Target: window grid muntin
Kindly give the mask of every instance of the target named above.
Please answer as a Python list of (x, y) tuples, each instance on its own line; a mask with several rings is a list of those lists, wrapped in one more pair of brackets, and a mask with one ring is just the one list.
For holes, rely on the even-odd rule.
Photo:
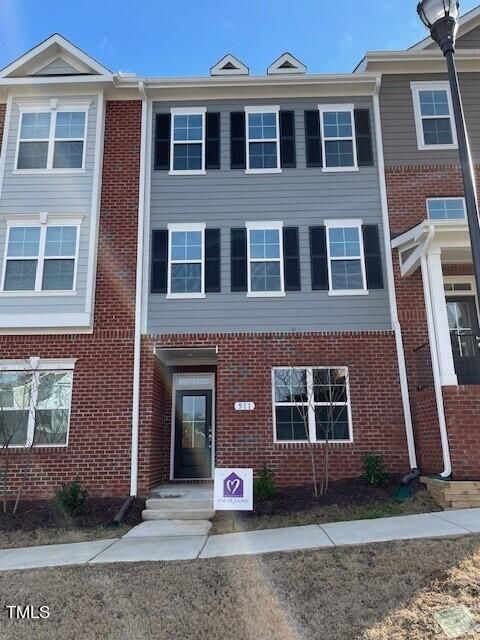
[[(431, 220), (466, 220), (465, 200), (461, 197), (456, 198), (427, 198), (426, 205), (427, 203), (427, 217)], [(449, 215), (449, 205), (450, 207), (450, 213), (454, 212), (459, 213), (461, 212), (461, 215)], [(437, 213), (442, 215), (432, 215), (432, 213)]]
[[(317, 367), (277, 367), (272, 369), (272, 388), (273, 410), (274, 434), (274, 441), (279, 443), (296, 442), (325, 443), (325, 440), (317, 439), (316, 430), (316, 422), (315, 411), (317, 407), (345, 407), (347, 412), (348, 419), (349, 435), (349, 439), (329, 439), (329, 442), (348, 443), (353, 442), (349, 372), (348, 367), (343, 366), (335, 367), (315, 366)], [(303, 440), (298, 439), (292, 440), (286, 440), (278, 439), (277, 434), (277, 428), (276, 411), (277, 407), (294, 407), (299, 415), (301, 415), (297, 407), (300, 405), (307, 409), (308, 419), (308, 433), (309, 437)], [(345, 380), (345, 388), (346, 400), (341, 402), (336, 401), (330, 402), (317, 402), (314, 398), (314, 371), (343, 371)], [(282, 402), (276, 400), (276, 372), (281, 371), (304, 371), (306, 378), (307, 398), (307, 402)]]
[[(367, 290), (366, 276), (362, 229), (362, 225), (358, 223), (352, 222), (346, 220), (339, 224), (330, 225), (326, 221), (327, 231), (327, 252), (328, 264), (329, 288), (331, 292), (359, 292)], [(335, 262), (339, 263), (358, 262), (360, 268), (359, 273), (362, 285), (361, 287), (345, 288), (336, 288), (333, 286), (334, 282), (333, 265)], [(345, 233), (346, 230), (353, 230), (357, 230), (358, 238), (359, 253), (355, 255), (336, 256), (332, 255), (331, 246), (331, 232), (341, 230)]]
[[(200, 173), (205, 171), (205, 145), (206, 123), (206, 110), (202, 108), (197, 110), (171, 110), (172, 124), (171, 128), (170, 141), (171, 150), (170, 167), (170, 172), (179, 174)], [(190, 138), (190, 130), (199, 130), (198, 126), (189, 126), (191, 119), (201, 117), (201, 133), (200, 137)], [(186, 161), (186, 168), (176, 168), (175, 164), (177, 159)], [(181, 119), (186, 118), (186, 127), (176, 127), (177, 118)], [(176, 132), (180, 130), (186, 130), (186, 138), (176, 138)], [(200, 157), (200, 167), (189, 168), (189, 162), (197, 161)], [(186, 147), (186, 152), (185, 156), (177, 156), (177, 149), (181, 151), (181, 147)], [(194, 150), (200, 146), (200, 154), (196, 153), (190, 154), (190, 150)]]
[[(15, 167), (15, 171), (75, 171), (84, 170), (85, 164), (87, 117), (88, 113), (87, 109), (81, 109), (70, 107), (66, 107), (61, 109), (48, 111), (39, 109), (34, 111), (29, 109), (25, 110), (20, 109), (19, 116), (19, 121)], [(46, 166), (30, 168), (25, 168), (19, 167), (20, 150), (22, 143), (40, 143), (47, 144)], [(72, 167), (64, 166), (54, 167), (55, 149), (57, 142), (61, 143), (65, 142), (82, 144), (82, 154), (81, 165)], [(62, 114), (83, 114), (84, 118), (83, 131), (83, 136), (65, 138), (56, 136), (56, 129), (57, 117)], [(49, 133), (48, 137), (42, 138), (22, 138), (23, 121), (24, 116), (48, 114), (50, 115)]]
[[(279, 108), (265, 107), (259, 108), (245, 107), (246, 116), (245, 120), (246, 136), (246, 170), (256, 172), (267, 172), (278, 171), (281, 169), (280, 156)], [(265, 159), (274, 157), (274, 154), (265, 152), (269, 145), (275, 144), (275, 165), (269, 166), (252, 166), (252, 158), (262, 158), (262, 163), (265, 165)], [(273, 116), (274, 125), (270, 124), (264, 124), (265, 116)], [(256, 119), (260, 118), (261, 125), (250, 125), (251, 116)], [(254, 149), (261, 149), (261, 153), (252, 154), (252, 145), (256, 145)], [(254, 129), (261, 130), (261, 136), (255, 135)], [(275, 136), (270, 135), (274, 132)]]
[[(412, 82), (411, 87), (413, 95), (415, 119), (417, 139), (417, 145), (420, 150), (435, 149), (439, 150), (444, 149), (451, 149), (457, 147), (457, 139), (453, 116), (453, 108), (450, 90), (447, 82)], [(438, 141), (438, 130), (436, 127), (437, 142), (427, 142), (424, 123), (429, 121), (441, 121), (448, 122), (448, 128), (450, 136), (449, 141)], [(448, 107), (448, 113), (443, 114), (439, 113), (428, 113), (424, 112), (425, 101), (422, 101), (422, 94), (441, 94), (442, 92), (446, 97), (446, 101), (442, 103)], [(433, 112), (438, 111), (433, 101)]]
[[(247, 275), (248, 279), (248, 293), (260, 295), (278, 294), (284, 292), (283, 255), (283, 228), (279, 226), (273, 226), (269, 227), (267, 222), (264, 226), (247, 226), (247, 255), (248, 271)], [(252, 272), (252, 264), (262, 264), (266, 265), (270, 263), (278, 264), (279, 289), (257, 289), (252, 286), (253, 281)], [(263, 232), (265, 240), (267, 233), (276, 232), (278, 235), (278, 250), (278, 257), (252, 257), (252, 233)], [(264, 244), (266, 253), (266, 246), (272, 246), (272, 242)], [(266, 275), (265, 283), (268, 277), (272, 278), (275, 277)], [(254, 246), (262, 246), (256, 242)]]
[[(339, 105), (325, 106), (319, 105), (321, 124), (322, 137), (321, 135), (323, 154), (322, 152), (323, 170), (330, 171), (339, 171), (358, 168), (358, 163), (355, 134), (355, 129), (354, 110), (352, 105)], [(340, 158), (347, 155), (352, 157), (352, 164), (328, 164), (329, 153), (327, 151), (327, 145), (330, 143), (336, 143), (337, 147), (336, 155)], [(325, 121), (326, 117), (335, 114), (336, 131), (327, 133), (327, 128), (332, 129), (335, 125)], [(342, 143), (351, 143), (351, 152), (347, 153), (339, 151)], [(339, 114), (345, 115), (349, 114), (349, 125), (346, 123), (339, 123)], [(345, 130), (348, 127), (349, 131)]]
[[(168, 280), (167, 295), (177, 297), (189, 297), (197, 295), (203, 295), (205, 291), (205, 230), (193, 227), (189, 228), (172, 227), (169, 231), (168, 254)], [(196, 265), (200, 266), (200, 289), (192, 291), (174, 291), (172, 286), (173, 282), (173, 274), (175, 265), (184, 265), (188, 268), (189, 265)], [(174, 235), (185, 235), (185, 245), (176, 245), (176, 247), (185, 247), (184, 258), (179, 258), (173, 257), (174, 242)], [(188, 251), (191, 247), (195, 248), (200, 246), (200, 256), (197, 258), (188, 256)], [(198, 234), (200, 238), (200, 245), (197, 243), (189, 245), (188, 240), (189, 233), (194, 236)], [(188, 276), (184, 276), (185, 281), (188, 281)]]

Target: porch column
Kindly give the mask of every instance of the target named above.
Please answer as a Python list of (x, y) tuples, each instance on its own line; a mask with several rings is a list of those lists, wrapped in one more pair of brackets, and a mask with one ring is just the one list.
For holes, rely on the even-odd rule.
[(426, 300), (426, 304), (431, 304), (433, 315), (435, 334), (442, 386), (446, 386), (451, 385), (456, 386), (458, 382), (455, 368), (451, 343), (447, 311), (440, 247), (433, 247), (428, 250), (426, 258), (427, 266), (427, 275), (429, 282), (430, 296), (430, 300)]

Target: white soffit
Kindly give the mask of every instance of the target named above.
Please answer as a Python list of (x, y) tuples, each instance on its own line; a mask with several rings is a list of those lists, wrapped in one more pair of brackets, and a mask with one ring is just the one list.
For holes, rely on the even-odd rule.
[(233, 75), (249, 75), (249, 68), (237, 58), (231, 54), (227, 54), (210, 69), (210, 76)]
[(283, 74), (306, 74), (307, 68), (305, 64), (300, 61), (294, 56), (288, 52), (285, 52), (268, 67), (267, 71), (268, 75)]

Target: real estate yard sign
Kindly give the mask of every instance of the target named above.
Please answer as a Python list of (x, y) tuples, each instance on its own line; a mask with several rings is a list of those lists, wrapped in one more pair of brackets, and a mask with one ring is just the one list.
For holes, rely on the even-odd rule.
[(232, 510), (237, 511), (244, 510), (248, 511), (253, 510), (253, 469), (232, 469), (216, 468), (214, 480), (214, 510)]

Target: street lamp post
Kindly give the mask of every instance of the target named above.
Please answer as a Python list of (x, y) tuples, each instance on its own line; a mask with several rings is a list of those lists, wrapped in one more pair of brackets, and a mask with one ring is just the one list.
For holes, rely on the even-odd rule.
[(423, 23), (429, 28), (432, 38), (440, 47), (446, 59), (454, 113), (458, 143), (461, 168), (463, 178), (466, 209), (473, 259), (474, 270), (478, 295), (480, 295), (480, 222), (474, 170), (465, 122), (463, 109), (455, 61), (455, 39), (458, 28), (459, 6), (459, 0), (422, 0), (417, 7), (417, 11)]

